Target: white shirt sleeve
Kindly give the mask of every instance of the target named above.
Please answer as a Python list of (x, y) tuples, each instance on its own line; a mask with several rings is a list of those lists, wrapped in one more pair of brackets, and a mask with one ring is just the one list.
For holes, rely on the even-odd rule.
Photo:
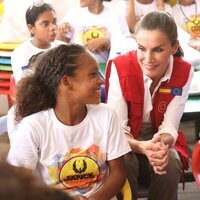
[(22, 120), (16, 133), (14, 141), (11, 145), (8, 155), (7, 160), (10, 164), (17, 166), (20, 166), (34, 170), (35, 169), (38, 162), (39, 143), (37, 137), (37, 131), (33, 128), (35, 127), (31, 127), (30, 124)]
[(121, 122), (124, 132), (129, 133), (130, 133), (130, 128), (131, 127), (127, 126), (128, 120), (128, 109), (127, 104), (122, 94), (121, 88), (116, 68), (114, 63), (112, 63), (111, 67), (111, 71), (109, 81), (109, 89), (108, 93), (107, 104), (116, 111), (117, 115)]
[(119, 33), (125, 36), (129, 36), (130, 34), (129, 28), (127, 23), (126, 18), (125, 16), (119, 13), (114, 10), (111, 9), (112, 13), (112, 19), (113, 23), (111, 23), (111, 31), (112, 35), (115, 34), (119, 34)]
[(183, 91), (181, 96), (175, 96), (168, 106), (165, 114), (164, 115), (164, 119), (162, 123), (159, 127), (157, 134), (168, 133), (173, 137), (175, 143), (178, 136), (177, 130), (178, 130), (181, 118), (183, 114), (185, 106), (186, 101), (188, 97), (189, 93), (190, 86), (192, 79), (194, 71), (194, 69), (192, 66), (191, 68), (188, 80), (184, 87), (182, 91)]
[(131, 149), (126, 138), (124, 133), (123, 132), (122, 127), (118, 118), (115, 112), (113, 111), (112, 117), (110, 121), (109, 131), (108, 140), (107, 161), (112, 160), (124, 155), (129, 152), (131, 151)]
[(16, 122), (15, 117), (15, 106), (13, 106), (8, 110), (7, 117), (7, 127), (8, 135), (10, 143), (11, 145), (13, 141), (16, 136), (16, 134), (18, 127), (19, 124)]
[(15, 79), (16, 83), (17, 82), (22, 78), (23, 74), (23, 72), (22, 67), (27, 65), (28, 59), (29, 59), (27, 55), (27, 52), (23, 51), (25, 50), (20, 46), (18, 47), (12, 52), (11, 61), (12, 68)]

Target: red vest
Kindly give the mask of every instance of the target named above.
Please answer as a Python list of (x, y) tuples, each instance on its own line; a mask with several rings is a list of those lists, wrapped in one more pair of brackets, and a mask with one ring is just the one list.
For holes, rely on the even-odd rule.
[[(106, 94), (107, 94), (109, 86), (108, 82), (110, 74), (111, 67), (111, 63), (114, 62), (116, 67), (119, 78), (121, 88), (123, 96), (127, 103), (128, 107), (128, 124), (131, 128), (131, 134), (135, 137), (139, 136), (142, 123), (142, 119), (144, 102), (144, 89), (143, 76), (142, 71), (138, 63), (136, 53), (134, 52), (128, 52), (127, 54), (118, 56), (118, 57), (108, 62), (106, 74), (106, 84), (105, 82)], [(152, 129), (153, 127), (154, 132), (157, 132), (158, 128), (162, 122), (168, 105), (174, 97), (176, 95), (181, 95), (182, 89), (186, 83), (190, 72), (191, 66), (190, 64), (177, 57), (174, 57), (174, 66), (170, 80), (162, 82), (155, 95), (153, 103), (153, 109), (151, 113)], [(184, 134), (179, 131), (178, 138), (176, 142), (175, 147), (181, 157), (181, 159), (185, 169), (189, 168), (188, 167), (188, 150)], [(168, 89), (171, 93), (162, 92), (162, 89)]]

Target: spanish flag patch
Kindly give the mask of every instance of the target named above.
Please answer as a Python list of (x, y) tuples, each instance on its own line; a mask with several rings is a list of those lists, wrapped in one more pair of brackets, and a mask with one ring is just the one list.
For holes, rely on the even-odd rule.
[(163, 87), (159, 89), (159, 93), (166, 94), (170, 94), (174, 96), (181, 96), (182, 94), (182, 88), (175, 87), (169, 88), (165, 88)]

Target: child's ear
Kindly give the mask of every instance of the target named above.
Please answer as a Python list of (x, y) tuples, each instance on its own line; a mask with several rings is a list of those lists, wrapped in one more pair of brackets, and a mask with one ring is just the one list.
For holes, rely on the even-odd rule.
[(178, 39), (174, 45), (174, 48), (172, 54), (175, 55), (178, 50), (179, 46), (179, 42)]
[(29, 30), (29, 31), (33, 36), (34, 34), (34, 26), (30, 24), (27, 25), (27, 26)]
[(61, 83), (64, 87), (68, 87), (70, 90), (72, 87), (72, 83), (71, 85), (70, 77), (66, 75), (64, 75), (61, 79)]

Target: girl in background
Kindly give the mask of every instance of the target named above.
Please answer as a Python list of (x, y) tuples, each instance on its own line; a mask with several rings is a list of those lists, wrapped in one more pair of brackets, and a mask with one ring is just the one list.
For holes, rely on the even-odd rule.
[(57, 40), (55, 40), (57, 32), (57, 23), (56, 14), (53, 8), (49, 4), (45, 3), (42, 1), (35, 1), (27, 10), (25, 15), (26, 19), (27, 26), (30, 32), (31, 36), (31, 38), (26, 41), (16, 48), (12, 54), (11, 59), (11, 63), (14, 76), (16, 82), (17, 82), (22, 78), (23, 74), (23, 70), (28, 68), (27, 66), (30, 58), (34, 55), (42, 51), (45, 51), (60, 44), (61, 44), (61, 42)]
[[(98, 63), (106, 63), (109, 56), (111, 43), (111, 38), (118, 42), (121, 35), (129, 35), (129, 30), (124, 16), (120, 15), (116, 12), (114, 8), (111, 8), (108, 4), (111, 0), (80, 0), (80, 7), (77, 7), (70, 10), (69, 11), (60, 23), (59, 28), (58, 36), (57, 38), (67, 42), (76, 43), (83, 45), (91, 52), (92, 52), (96, 59)], [(104, 4), (105, 1), (107, 4)]]
[(127, 1), (123, 1), (119, 2), (118, 7), (119, 12), (124, 15), (125, 15), (129, 28), (130, 32), (133, 33), (134, 33), (135, 26), (138, 21), (139, 21), (141, 17), (148, 13), (152, 11), (158, 10), (159, 11), (165, 11), (171, 14), (172, 14), (172, 9), (170, 5), (165, 2), (167, 1), (163, 0), (125, 0)]
[(185, 31), (190, 34), (190, 38), (188, 44), (192, 47), (199, 51), (200, 51), (200, 1), (198, 0), (179, 0), (175, 6), (173, 8), (173, 12), (174, 18), (177, 24), (178, 25)]
[[(24, 76), (26, 76), (33, 71), (28, 68), (29, 59), (34, 55), (40, 52), (42, 52), (59, 45), (59, 44), (64, 43), (58, 40), (55, 40), (57, 32), (57, 23), (56, 14), (53, 8), (48, 4), (41, 1), (36, 1), (26, 10), (26, 20), (27, 26), (30, 32), (32, 37), (23, 43), (14, 50), (11, 57), (11, 62), (13, 73), (14, 78), (16, 83)], [(7, 123), (8, 133), (10, 141), (11, 143), (15, 135), (17, 128), (17, 123), (15, 122), (14, 107), (10, 107), (12, 108), (8, 111)]]

